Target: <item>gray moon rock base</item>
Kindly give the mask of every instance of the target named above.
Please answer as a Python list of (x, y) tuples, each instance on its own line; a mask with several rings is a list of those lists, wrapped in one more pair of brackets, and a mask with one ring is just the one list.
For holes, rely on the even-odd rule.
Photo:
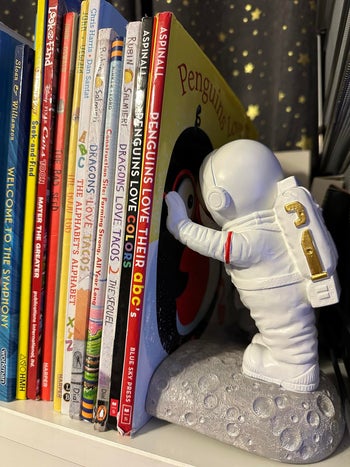
[(201, 340), (193, 340), (182, 346), (162, 362), (153, 375), (147, 395), (146, 408), (149, 414), (157, 418), (186, 427), (246, 451), (286, 463), (303, 464), (321, 461), (333, 453), (342, 439), (344, 433), (345, 425), (340, 399), (330, 379), (321, 373), (318, 390), (308, 393), (298, 393), (285, 390), (275, 384), (267, 383), (250, 378), (242, 374), (241, 369), (243, 350), (232, 345), (213, 343)]

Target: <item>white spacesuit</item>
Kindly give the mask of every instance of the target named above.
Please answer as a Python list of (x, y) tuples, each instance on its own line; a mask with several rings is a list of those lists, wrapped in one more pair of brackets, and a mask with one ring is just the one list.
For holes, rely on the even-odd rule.
[[(226, 145), (208, 155), (201, 166), (200, 179), (202, 195), (207, 209), (222, 230), (218, 231), (194, 223), (188, 218), (182, 198), (175, 192), (167, 193), (166, 200), (168, 211), (167, 227), (176, 238), (197, 252), (223, 261), (244, 305), (249, 309), (259, 331), (244, 352), (242, 370), (246, 375), (277, 384), (288, 390), (301, 392), (315, 390), (319, 382), (319, 371), (315, 317), (308, 290), (310, 281), (303, 275), (292, 249), (288, 244), (275, 208), (278, 195), (278, 185), (284, 177), (280, 164), (274, 154), (260, 143), (249, 140), (237, 140)], [(315, 253), (313, 246), (307, 245), (304, 254), (314, 257)], [(332, 253), (334, 249), (331, 239), (326, 236), (326, 242), (330, 242)], [(331, 301), (337, 301), (337, 292), (331, 296)], [(334, 253), (331, 261), (336, 262)], [(332, 274), (336, 267), (332, 264)]]

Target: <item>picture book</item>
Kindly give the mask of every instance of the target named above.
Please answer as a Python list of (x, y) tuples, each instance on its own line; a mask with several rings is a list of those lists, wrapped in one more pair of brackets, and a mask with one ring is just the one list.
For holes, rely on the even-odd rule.
[(69, 382), (67, 382), (67, 386), (63, 387), (63, 367), (64, 349), (71, 349), (73, 330), (73, 325), (70, 320), (66, 321), (66, 312), (68, 280), (71, 240), (73, 208), (74, 189), (75, 183), (76, 149), (77, 142), (81, 92), (82, 88), (85, 53), (85, 46), (87, 30), (89, 5), (88, 0), (83, 0), (81, 5), (76, 53), (76, 58), (74, 78), (74, 84), (71, 113), (69, 125), (70, 129), (69, 134), (68, 150), (66, 166), (64, 207), (63, 212), (60, 269), (58, 275), (58, 281), (57, 302), (58, 300), (56, 335), (53, 405), (55, 411), (61, 412), (62, 400), (66, 400), (69, 404)]
[[(12, 93), (11, 88), (13, 77), (13, 66), (15, 49), (17, 45), (24, 44), (33, 47), (33, 44), (4, 24), (0, 22), (0, 56), (1, 60), (0, 65), (1, 74), (0, 91), (1, 104), (0, 109), (0, 125), (1, 135), (8, 135), (9, 121), (9, 113), (11, 106)], [(7, 157), (7, 148), (8, 142), (4, 139), (0, 149), (0, 165)], [(3, 208), (4, 207), (0, 206), (0, 213)], [(1, 223), (0, 225), (0, 235), (1, 233)]]
[(85, 157), (87, 152), (86, 147), (86, 136), (88, 129), (91, 104), (91, 89), (93, 81), (93, 74), (94, 70), (96, 45), (98, 29), (98, 16), (99, 12), (97, 0), (89, 0), (88, 9), (87, 28), (85, 40), (85, 48), (84, 63), (82, 73), (82, 86), (80, 96), (78, 126), (76, 142), (76, 147), (72, 149), (75, 153), (74, 189), (72, 203), (72, 224), (70, 245), (69, 262), (67, 280), (67, 300), (65, 310), (65, 320), (66, 324), (64, 342), (65, 342), (63, 360), (63, 374), (62, 378), (63, 391), (61, 405), (61, 412), (65, 414), (69, 413), (71, 389), (71, 376), (73, 356), (73, 344), (75, 311), (76, 307), (78, 268), (80, 249), (80, 236), (83, 195), (84, 197)]
[[(89, 6), (83, 76), (79, 113), (78, 132), (76, 151), (76, 161), (74, 191), (71, 242), (68, 276), (66, 314), (66, 322), (65, 339), (66, 343), (64, 351), (63, 368), (63, 378), (62, 382), (64, 390), (60, 409), (64, 413), (69, 413), (71, 374), (74, 365), (72, 347), (74, 332), (78, 282), (79, 262), (81, 246), (82, 205), (85, 191), (85, 171), (89, 125), (92, 96), (93, 74), (95, 70), (97, 37), (99, 29), (111, 27), (118, 34), (124, 35), (127, 22), (113, 6), (105, 0), (89, 0)], [(79, 353), (77, 356), (76, 364), (79, 364)]]
[(96, 233), (101, 174), (105, 114), (108, 85), (111, 45), (117, 34), (110, 28), (103, 28), (98, 31), (97, 43), (96, 64), (93, 78), (92, 101), (85, 167), (85, 191), (82, 203), (82, 222), (80, 236), (81, 247), (79, 259), (77, 292), (73, 344), (73, 362), (71, 380), (71, 390), (74, 395), (70, 401), (70, 415), (74, 418), (80, 418), (82, 399), (83, 379), (88, 320), (91, 296), (94, 254), (96, 241)]
[[(34, 224), (31, 288), (28, 360), (27, 383), (27, 397), (31, 399), (40, 398), (41, 368), (41, 352), (43, 327), (44, 291), (45, 286), (47, 235), (48, 218), (51, 159), (55, 118), (57, 87), (61, 41), (62, 24), (63, 16), (67, 10), (66, 0), (48, 0), (46, 28), (41, 107), (40, 132), (37, 165), (37, 177)], [(75, 5), (77, 9), (80, 4), (77, 0)]]
[(256, 138), (256, 133), (241, 103), (209, 59), (176, 19), (172, 13), (164, 12), (154, 17), (153, 48), (147, 100), (140, 196), (135, 234), (135, 239), (122, 384), (118, 422), (118, 430), (125, 434), (133, 434), (150, 418), (145, 411), (145, 401), (149, 380), (160, 361), (187, 339), (199, 336), (208, 321), (215, 304), (220, 275), (220, 264), (195, 254), (171, 237), (166, 228), (166, 210), (163, 193), (174, 189), (183, 196), (191, 218), (205, 222), (203, 209), (198, 196), (198, 172), (201, 161), (212, 150), (230, 140), (238, 138)]
[[(103, 359), (105, 368), (108, 368), (110, 385), (109, 396), (109, 402), (104, 402), (108, 416), (107, 425), (115, 429), (119, 405), (121, 381), (125, 342), (126, 320), (127, 305), (130, 287), (130, 267), (133, 249), (135, 224), (139, 190), (142, 153), (143, 131), (145, 99), (147, 88), (148, 75), (151, 47), (152, 27), (153, 19), (144, 17), (141, 24), (140, 46), (139, 51), (135, 51), (136, 71), (133, 105), (129, 109), (129, 118), (121, 123), (120, 130), (129, 133), (128, 146), (128, 176), (125, 194), (125, 211), (121, 226), (114, 226), (115, 232), (122, 231), (122, 236), (118, 267), (111, 268), (108, 277), (110, 285), (108, 297), (110, 302), (112, 298), (115, 302), (114, 314), (112, 315), (110, 308), (108, 317), (112, 318), (105, 327), (108, 328), (108, 335), (104, 328), (102, 338), (106, 343), (106, 348), (110, 347), (109, 356)], [(106, 423), (99, 417), (100, 429)], [(114, 284), (117, 284), (116, 293), (112, 293), (114, 289)], [(111, 274), (112, 269), (118, 273)], [(114, 238), (119, 238), (114, 232)], [(131, 124), (131, 131), (127, 126)], [(108, 337), (113, 331), (114, 335)], [(103, 376), (108, 373), (105, 371)]]
[[(7, 155), (1, 161), (1, 194), (2, 214), (1, 218), (2, 230), (0, 248), (1, 285), (0, 300), (0, 351), (1, 355), (0, 372), (0, 400), (9, 401), (15, 399), (16, 391), (19, 309), (20, 294), (21, 256), (23, 236), (23, 210), (27, 164), (31, 99), (34, 51), (28, 44), (18, 44), (15, 48), (13, 59), (9, 60), (6, 65), (12, 72), (11, 93), (11, 105), (8, 109), (9, 118)], [(0, 50), (0, 67), (5, 65), (4, 59)], [(3, 43), (0, 37), (0, 48)], [(4, 77), (4, 69), (0, 74)]]
[(105, 293), (107, 278), (111, 220), (113, 215), (113, 190), (116, 168), (117, 138), (123, 65), (123, 52), (124, 38), (119, 36), (112, 42), (111, 51), (105, 123), (103, 145), (100, 192), (99, 197), (99, 205), (96, 234), (96, 243), (94, 255), (94, 266), (92, 278), (92, 287), (89, 314), (83, 382), (81, 417), (86, 420), (93, 421), (93, 411), (96, 399), (98, 379), (103, 318)]
[(37, 5), (37, 9), (35, 33), (35, 44), (32, 98), (30, 130), (28, 153), (28, 160), (26, 182), (26, 189), (24, 209), (24, 225), (23, 238), (22, 261), (19, 330), (18, 357), (16, 389), (16, 399), (27, 399), (27, 375), (29, 355), (29, 329), (31, 297), (31, 268), (27, 265), (32, 265), (33, 239), (35, 209), (38, 155), (39, 151), (40, 126), (41, 114), (43, 71), (44, 63), (47, 7), (48, 0), (38, 0)]
[(115, 328), (118, 298), (120, 287), (121, 255), (124, 233), (126, 197), (126, 190), (128, 179), (132, 131), (132, 122), (138, 58), (140, 46), (141, 21), (136, 21), (128, 23), (124, 45), (123, 78), (121, 89), (121, 97), (117, 143), (116, 147), (117, 157), (115, 168), (115, 178), (112, 197), (113, 202), (110, 231), (110, 239), (108, 253), (108, 269), (104, 309), (99, 376), (95, 428), (102, 431), (106, 428), (106, 417), (109, 407), (109, 397), (111, 389), (113, 346), (115, 335)]
[(77, 33), (78, 29), (78, 13), (72, 11), (65, 14), (63, 20), (61, 55), (58, 86), (56, 119), (52, 155), (52, 161), (50, 187), (50, 213), (49, 217), (45, 291), (42, 353), (41, 400), (52, 400), (55, 335), (55, 326), (58, 304), (59, 273), (61, 262), (61, 246), (66, 173), (66, 167), (70, 129), (70, 123), (75, 70)]

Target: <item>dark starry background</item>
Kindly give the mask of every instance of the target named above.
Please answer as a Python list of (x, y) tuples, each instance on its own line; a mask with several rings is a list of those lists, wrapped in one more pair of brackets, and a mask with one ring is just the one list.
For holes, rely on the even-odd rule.
[[(176, 0), (130, 1), (111, 1), (129, 20), (136, 19), (145, 13), (150, 14), (166, 10), (173, 11), (182, 23), (216, 65), (242, 102), (259, 132), (260, 140), (274, 150), (286, 150), (309, 149), (313, 151), (314, 171), (317, 170), (317, 95), (316, 50), (316, 0), (240, 0)], [(0, 8), (0, 20), (27, 37), (33, 37), (35, 19), (36, 1), (8, 0)]]

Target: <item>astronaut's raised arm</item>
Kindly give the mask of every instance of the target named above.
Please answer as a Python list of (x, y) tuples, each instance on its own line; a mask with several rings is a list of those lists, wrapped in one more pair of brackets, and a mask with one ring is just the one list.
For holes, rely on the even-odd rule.
[(190, 220), (184, 222), (180, 229), (180, 241), (193, 250), (203, 255), (219, 260), (219, 261), (228, 263), (230, 262), (231, 236), (232, 232), (228, 232), (218, 231), (195, 223)]
[(167, 226), (169, 231), (182, 243), (198, 253), (221, 261), (225, 261), (225, 247), (227, 247), (227, 240), (232, 237), (230, 232), (218, 231), (193, 222), (189, 219), (182, 199), (177, 192), (169, 192), (166, 197), (166, 201), (168, 208)]

